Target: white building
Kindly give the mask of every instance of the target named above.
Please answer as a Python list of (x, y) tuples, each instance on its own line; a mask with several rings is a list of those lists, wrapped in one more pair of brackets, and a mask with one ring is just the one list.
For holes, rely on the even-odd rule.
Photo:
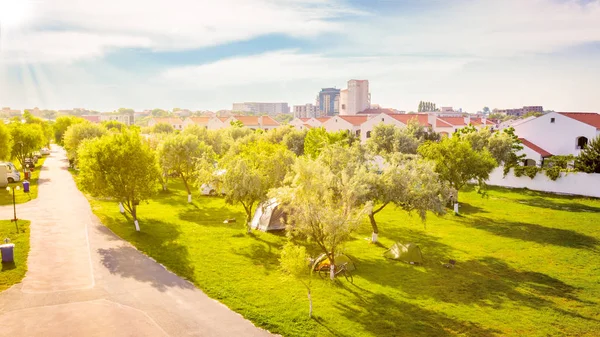
[(427, 114), (399, 114), (381, 113), (379, 114), (373, 115), (364, 122), (360, 127), (361, 131), (361, 142), (365, 142), (369, 139), (374, 128), (378, 125), (382, 124), (389, 125), (393, 125), (399, 128), (403, 128), (407, 126), (411, 120), (415, 120), (423, 127), (429, 127), (430, 125)]
[(190, 126), (193, 125), (197, 125), (204, 128), (208, 128), (208, 124), (211, 118), (212, 117), (205, 116), (202, 116), (198, 117), (187, 117), (183, 122), (183, 129), (185, 129)]
[(225, 125), (230, 125), (231, 122), (238, 121), (242, 123), (246, 127), (250, 128), (254, 130), (258, 129), (267, 130), (273, 129), (281, 125), (278, 122), (269, 116), (231, 116), (225, 121)]
[(339, 104), (339, 114), (342, 115), (348, 115), (348, 89), (342, 89), (341, 91), (340, 89)]
[(242, 103), (234, 103), (233, 106), (232, 111), (245, 112), (249, 112), (259, 114), (266, 114), (270, 115), (285, 114), (290, 113), (288, 103), (272, 103), (250, 102), (246, 102)]
[(304, 105), (296, 105), (293, 107), (293, 111), (294, 117), (299, 118), (306, 118), (317, 117), (318, 111), (318, 106), (311, 104), (312, 103), (308, 103)]
[[(552, 112), (513, 126), (517, 135), (536, 147), (552, 155), (579, 155), (582, 149), (590, 141), (600, 135), (600, 114), (596, 113), (564, 113)], [(538, 161), (538, 158), (527, 158), (532, 160)]]
[(344, 106), (343, 110), (345, 110), (345, 114), (340, 113), (340, 115), (356, 115), (360, 112), (370, 108), (370, 101), (369, 84), (368, 80), (349, 80), (348, 83), (347, 94), (344, 94), (346, 101), (342, 100), (342, 94), (340, 91), (340, 112), (343, 106)]
[(228, 117), (211, 117), (207, 123), (207, 129), (210, 130), (217, 130), (225, 128), (231, 125), (228, 122), (226, 125), (226, 121), (230, 118)]
[(165, 117), (161, 118), (153, 118), (149, 120), (148, 125), (150, 127), (152, 127), (157, 124), (162, 124), (162, 123), (171, 125), (175, 130), (183, 130), (183, 122), (181, 119), (177, 118), (168, 117)]
[(335, 116), (330, 118), (321, 125), (329, 132), (335, 132), (343, 130), (347, 131), (351, 134), (357, 137), (361, 137), (361, 128), (362, 124), (366, 122), (370, 117), (366, 115), (359, 115), (355, 116)]
[(127, 114), (123, 114), (108, 113), (104, 114), (100, 114), (100, 120), (101, 122), (110, 121), (115, 121), (120, 122), (126, 125), (132, 125), (135, 123), (134, 120), (134, 115), (133, 113)]

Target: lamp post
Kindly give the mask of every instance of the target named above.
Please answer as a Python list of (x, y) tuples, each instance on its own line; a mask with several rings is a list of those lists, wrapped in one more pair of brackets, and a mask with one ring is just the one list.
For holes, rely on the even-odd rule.
[(18, 191), (20, 190), (20, 186), (17, 185), (16, 188), (15, 186), (11, 187), (12, 186), (7, 186), (6, 190), (10, 193), (12, 187), (13, 206), (14, 216), (11, 222), (15, 221), (16, 230), (17, 228), (17, 234), (19, 231), (18, 224), (17, 220), (18, 221), (16, 214), (16, 206), (15, 193), (15, 189)]

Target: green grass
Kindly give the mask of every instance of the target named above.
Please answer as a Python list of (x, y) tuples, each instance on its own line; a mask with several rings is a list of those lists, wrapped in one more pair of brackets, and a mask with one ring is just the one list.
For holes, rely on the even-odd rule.
[[(15, 190), (15, 202), (18, 204), (25, 203), (32, 200), (37, 198), (38, 194), (38, 184), (40, 172), (44, 169), (43, 166), (46, 156), (39, 159), (33, 172), (31, 172), (30, 187), (30, 193), (24, 193), (22, 187), (22, 183), (24, 179), (24, 174), (20, 166), (20, 164), (15, 161), (13, 161), (18, 169), (21, 173), (21, 181), (14, 183), (8, 185), (12, 187), (20, 186), (21, 189), (18, 191)], [(3, 188), (0, 191), (0, 205), (12, 205), (13, 201), (12, 196), (12, 189), (10, 193)]]
[(3, 245), (5, 238), (9, 238), (14, 245), (15, 243), (14, 258), (15, 263), (2, 263), (0, 274), (0, 291), (3, 291), (11, 286), (20, 282), (24, 277), (27, 270), (27, 261), (30, 245), (29, 241), (30, 233), (29, 228), (30, 222), (25, 220), (19, 220), (18, 223), (19, 230), (18, 234), (14, 223), (9, 220), (0, 220), (0, 240)]
[[(344, 251), (357, 262), (353, 285), (342, 279), (333, 283), (315, 278), (313, 284), (315, 319), (308, 319), (306, 292), (300, 284), (284, 277), (278, 269), (278, 257), (286, 236), (255, 232), (251, 235), (243, 234), (243, 209), (226, 205), (221, 198), (197, 197), (193, 205), (186, 205), (186, 196), (181, 185), (172, 183), (172, 192), (163, 193), (147, 204), (143, 203), (139, 210), (141, 233), (136, 233), (132, 223), (119, 213), (115, 203), (91, 199), (93, 210), (110, 229), (174, 272), (191, 281), (208, 294), (263, 328), (288, 336), (580, 336), (597, 336), (600, 329), (600, 201), (550, 195), (524, 190), (491, 189), (486, 199), (470, 190), (461, 192), (462, 216), (429, 217), (425, 228), (416, 215), (412, 217), (389, 206), (378, 216), (381, 245), (369, 244), (370, 227), (366, 221), (351, 241), (346, 244)], [(395, 241), (419, 243), (426, 261), (422, 267), (384, 259), (382, 253)], [(458, 260), (455, 269), (446, 269), (441, 265), (449, 259)], [(225, 218), (236, 218), (239, 223), (223, 224)]]

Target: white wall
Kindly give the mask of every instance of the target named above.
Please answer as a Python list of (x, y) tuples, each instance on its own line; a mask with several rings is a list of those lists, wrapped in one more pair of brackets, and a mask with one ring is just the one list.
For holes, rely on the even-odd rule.
[(394, 125), (399, 128), (403, 128), (407, 126), (403, 123), (386, 114), (382, 113), (371, 118), (362, 124), (360, 128), (361, 132), (361, 142), (365, 144), (368, 138), (367, 135), (368, 132), (372, 132), (372, 131), (378, 124)]
[(512, 170), (508, 173), (506, 177), (503, 177), (503, 167), (498, 167), (492, 173), (487, 183), (488, 185), (515, 188), (527, 188), (531, 190), (557, 193), (579, 195), (600, 198), (600, 174), (590, 174), (578, 172), (576, 173), (561, 173), (561, 176), (555, 181), (550, 180), (543, 172), (540, 172), (532, 179), (526, 176), (518, 177), (514, 176)]
[(342, 130), (347, 130), (351, 132), (353, 135), (358, 130), (360, 130), (360, 126), (355, 126), (347, 121), (337, 116), (335, 116), (326, 121), (322, 126), (329, 132), (336, 132)]
[[(566, 116), (556, 113), (549, 113), (532, 120), (514, 126), (517, 135), (522, 138), (526, 139), (554, 155), (578, 155), (580, 151), (577, 147), (577, 138), (581, 136), (587, 137), (589, 142), (598, 135), (596, 128)], [(551, 118), (555, 119), (554, 123), (551, 123)]]

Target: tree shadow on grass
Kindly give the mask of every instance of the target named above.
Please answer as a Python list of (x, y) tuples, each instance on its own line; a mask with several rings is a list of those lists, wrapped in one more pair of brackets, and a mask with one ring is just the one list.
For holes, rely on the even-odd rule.
[[(217, 226), (231, 228), (244, 228), (245, 215), (240, 212), (233, 211), (226, 207), (211, 207), (205, 206), (201, 208), (190, 207), (179, 213), (179, 219), (205, 226)], [(237, 221), (230, 223), (225, 223), (223, 222), (228, 219), (234, 219)]]
[(10, 270), (16, 269), (16, 264), (13, 262), (5, 262), (1, 263), (1, 270), (2, 272)]
[[(459, 202), (459, 214), (465, 215), (469, 215), (481, 213), (489, 213), (489, 212), (480, 207), (479, 207), (466, 203)], [(453, 209), (449, 210), (448, 209), (448, 213), (454, 213)]]
[[(416, 305), (394, 299), (383, 294), (363, 293), (360, 299), (349, 295), (346, 301), (334, 304), (335, 309), (339, 311), (341, 315), (354, 322), (361, 324), (365, 330), (375, 336), (451, 336), (458, 335), (487, 337), (488, 336), (496, 336), (500, 331), (484, 328), (476, 323), (456, 320), (436, 312), (424, 309)], [(327, 327), (325, 322), (321, 320), (320, 324)]]
[(475, 217), (461, 222), (467, 226), (479, 229), (484, 230), (499, 236), (544, 244), (550, 244), (558, 246), (576, 248), (596, 249), (596, 247), (600, 242), (599, 240), (593, 237), (570, 230), (543, 226), (535, 224), (502, 220), (496, 220), (480, 217)]
[(575, 202), (557, 202), (549, 198), (545, 198), (538, 197), (530, 199), (524, 199), (516, 200), (520, 203), (530, 206), (549, 209), (561, 211), (576, 212), (583, 212), (600, 213), (600, 207), (595, 207)]
[(250, 233), (245, 236), (251, 237), (256, 241), (241, 249), (237, 249), (232, 252), (238, 255), (243, 256), (251, 260), (254, 265), (259, 266), (263, 266), (267, 272), (278, 269), (279, 265), (280, 252), (283, 246), (282, 244), (268, 241), (253, 233)]

